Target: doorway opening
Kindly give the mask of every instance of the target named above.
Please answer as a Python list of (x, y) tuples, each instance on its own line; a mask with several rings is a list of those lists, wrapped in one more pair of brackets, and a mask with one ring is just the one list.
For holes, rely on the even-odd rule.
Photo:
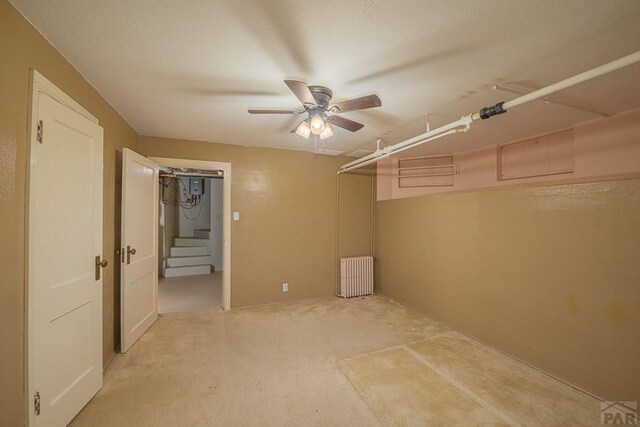
[(180, 159), (152, 158), (160, 167), (159, 181), (158, 268), (159, 273), (158, 294), (158, 313), (195, 311), (221, 308), (225, 310), (230, 310), (230, 272), (231, 165), (227, 163)]
[(179, 170), (162, 166), (159, 176), (160, 183), (159, 228), (159, 279), (158, 313), (164, 313), (202, 310), (222, 307), (222, 235), (223, 171)]

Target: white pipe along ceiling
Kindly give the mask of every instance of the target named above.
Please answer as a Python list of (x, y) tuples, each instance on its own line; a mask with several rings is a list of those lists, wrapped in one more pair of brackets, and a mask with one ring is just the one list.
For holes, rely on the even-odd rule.
[(354, 161), (345, 164), (340, 167), (339, 174), (379, 161), (397, 153), (435, 140), (454, 133), (468, 131), (474, 121), (487, 119), (506, 112), (510, 109), (584, 82), (603, 75), (640, 62), (640, 51), (631, 54), (568, 78), (553, 84), (506, 102), (500, 102), (492, 106), (484, 107), (480, 111), (466, 115), (455, 121), (406, 140), (375, 151)]

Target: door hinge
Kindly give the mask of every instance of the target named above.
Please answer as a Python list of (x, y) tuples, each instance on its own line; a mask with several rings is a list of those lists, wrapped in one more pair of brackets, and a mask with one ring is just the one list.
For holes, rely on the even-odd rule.
[(41, 410), (40, 409), (40, 395), (39, 391), (36, 391), (34, 395), (34, 411), (35, 415), (40, 415)]
[(37, 130), (37, 142), (41, 144), (43, 143), (43, 121), (41, 120), (38, 121)]

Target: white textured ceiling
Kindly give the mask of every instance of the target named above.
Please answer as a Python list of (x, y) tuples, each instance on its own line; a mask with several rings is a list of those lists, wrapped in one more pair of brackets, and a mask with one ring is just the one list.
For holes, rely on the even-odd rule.
[[(333, 88), (335, 100), (375, 91), (382, 97), (382, 108), (344, 115), (366, 125), (357, 134), (337, 129), (327, 148), (348, 152), (373, 147), (378, 137), (391, 144), (426, 131), (425, 113), (432, 114), (432, 125), (440, 125), (495, 102), (515, 97), (489, 89), (493, 82), (508, 83), (524, 89), (541, 87), (640, 49), (640, 0), (485, 0), (481, 1), (373, 0), (310, 1), (304, 0), (194, 0), (172, 1), (142, 0), (11, 0), (14, 4), (114, 107), (142, 135), (192, 139), (224, 143), (313, 151), (313, 143), (289, 133), (301, 116), (249, 116), (246, 107), (297, 107), (298, 101), (281, 80), (288, 75)], [(599, 116), (577, 110), (537, 101), (486, 122), (477, 123), (469, 134), (459, 135), (419, 149), (419, 153), (454, 152), (556, 129)], [(640, 106), (640, 66), (636, 65), (560, 93), (554, 97), (610, 114)]]

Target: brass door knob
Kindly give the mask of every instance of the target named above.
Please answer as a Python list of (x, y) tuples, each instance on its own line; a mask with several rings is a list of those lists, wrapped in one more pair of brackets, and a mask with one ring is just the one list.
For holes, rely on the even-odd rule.
[(127, 246), (127, 264), (130, 264), (131, 260), (131, 255), (135, 255), (136, 251), (136, 249), (129, 246)]
[(95, 281), (100, 280), (100, 268), (104, 268), (108, 266), (108, 261), (106, 260), (101, 260), (101, 255), (100, 257), (99, 255), (95, 257)]

